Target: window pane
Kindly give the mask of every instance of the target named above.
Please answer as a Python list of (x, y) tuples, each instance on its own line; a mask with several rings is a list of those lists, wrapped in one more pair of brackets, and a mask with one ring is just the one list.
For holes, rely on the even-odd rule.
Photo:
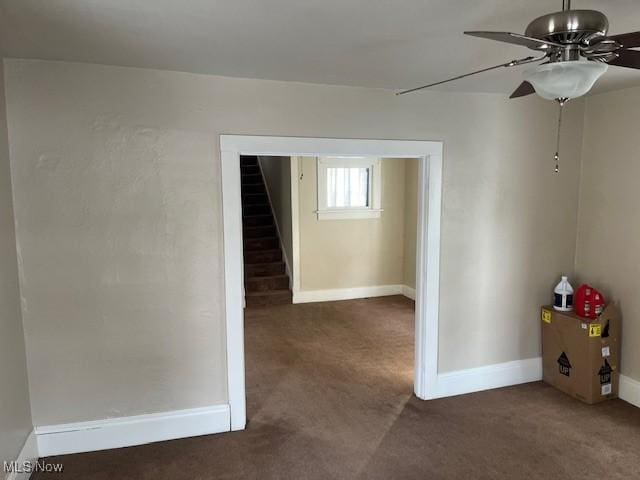
[(337, 168), (329, 167), (327, 170), (327, 206), (330, 208), (353, 207), (359, 207), (364, 208), (369, 207), (369, 178), (370, 172), (369, 168)]

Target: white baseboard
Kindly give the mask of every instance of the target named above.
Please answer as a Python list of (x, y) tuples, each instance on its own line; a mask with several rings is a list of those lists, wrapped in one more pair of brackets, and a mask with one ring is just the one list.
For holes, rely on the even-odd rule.
[(351, 288), (301, 291), (293, 293), (293, 304), (304, 303), (331, 301), (355, 299), (395, 295), (403, 295), (403, 285), (383, 285), (381, 286), (357, 287)]
[[(439, 398), (464, 394), (542, 380), (542, 359), (538, 357), (529, 359), (509, 362), (462, 370), (438, 374), (434, 394), (431, 398)], [(635, 406), (640, 407), (640, 382), (620, 374), (619, 398)]]
[(406, 285), (402, 285), (402, 294), (406, 297), (411, 299), (415, 301), (416, 297), (416, 292), (415, 288), (410, 287)]
[(225, 432), (230, 430), (230, 410), (228, 404), (152, 414), (67, 424), (35, 427), (38, 450), (41, 457), (118, 448), (174, 439)]
[(434, 395), (429, 398), (438, 398), (464, 394), (542, 380), (542, 361), (540, 357), (508, 362), (468, 369), (438, 374)]
[(637, 381), (629, 377), (624, 375), (620, 375), (619, 390), (619, 398), (637, 407), (640, 407), (640, 382)]
[(31, 473), (27, 467), (29, 465), (35, 465), (35, 463), (39, 457), (38, 447), (35, 433), (32, 431), (27, 438), (14, 464), (20, 470), (11, 472), (6, 475), (5, 480), (29, 480)]

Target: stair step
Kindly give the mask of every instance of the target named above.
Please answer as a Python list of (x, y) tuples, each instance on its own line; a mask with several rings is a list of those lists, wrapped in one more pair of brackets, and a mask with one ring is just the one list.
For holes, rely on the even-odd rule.
[(275, 290), (267, 292), (249, 292), (245, 293), (246, 304), (248, 307), (273, 305), (290, 304), (292, 303), (292, 293), (288, 289), (284, 290)]
[(266, 263), (246, 264), (244, 268), (245, 274), (245, 278), (262, 277), (284, 275), (286, 270), (285, 263), (283, 262), (274, 262), (272, 263)]
[(277, 290), (287, 289), (289, 285), (289, 277), (286, 275), (276, 275), (274, 276), (268, 276), (245, 278), (245, 290), (248, 292), (261, 292)]
[(248, 174), (256, 175), (260, 174), (260, 168), (257, 164), (255, 165), (241, 165), (241, 174), (244, 175), (250, 175)]
[(247, 166), (258, 165), (258, 161), (257, 156), (242, 155), (240, 159), (240, 162), (241, 166)]
[(268, 196), (264, 193), (242, 193), (242, 205), (269, 205)]
[(255, 215), (249, 215), (243, 216), (243, 227), (249, 227), (264, 226), (273, 225), (273, 218), (271, 214)]
[(271, 207), (267, 204), (265, 205), (243, 205), (243, 215), (247, 216), (258, 215), (262, 215), (271, 214)]
[(250, 174), (244, 175), (245, 174), (241, 175), (241, 182), (243, 185), (246, 184), (256, 184), (263, 183), (262, 176), (259, 174)]
[(277, 234), (275, 227), (272, 223), (271, 225), (261, 226), (247, 226), (243, 228), (243, 235), (244, 239), (248, 239), (270, 237), (275, 237)]
[(244, 261), (245, 265), (252, 264), (270, 263), (282, 261), (282, 252), (279, 248), (271, 250), (251, 251), (244, 251)]
[(266, 190), (264, 184), (262, 183), (256, 183), (254, 184), (244, 184), (241, 186), (241, 190), (243, 195), (246, 194), (259, 193), (266, 194)]
[(244, 240), (244, 248), (245, 252), (261, 251), (277, 249), (279, 246), (279, 242), (277, 237), (273, 236), (271, 237), (253, 238), (249, 238)]

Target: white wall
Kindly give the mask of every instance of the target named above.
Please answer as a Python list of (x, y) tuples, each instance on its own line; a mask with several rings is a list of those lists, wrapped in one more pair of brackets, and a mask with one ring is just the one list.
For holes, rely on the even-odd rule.
[(551, 158), (554, 150), (556, 107), (535, 97), (510, 101), (500, 95), (425, 93), (398, 98), (390, 91), (228, 78), (161, 71), (56, 62), (9, 60), (6, 64), (8, 111), (18, 236), (23, 257), (22, 288), (34, 421), (39, 425), (163, 411), (218, 403), (226, 400), (219, 137), (221, 133), (331, 137), (443, 140), (445, 144), (441, 272), (440, 371), (448, 371), (538, 356), (540, 352), (538, 310), (560, 272), (573, 272), (583, 102), (569, 103), (563, 127), (563, 174), (554, 176)]
[(0, 463), (15, 460), (32, 428), (32, 423), (28, 387), (24, 337), (22, 324), (18, 278), (17, 253), (15, 239), (12, 191), (9, 163), (9, 150), (5, 110), (4, 77), (2, 62), (0, 62)]
[(638, 127), (640, 123), (640, 88), (635, 88), (588, 97), (586, 104), (576, 261), (576, 270), (580, 281), (587, 282), (602, 290), (608, 300), (619, 301), (623, 315), (621, 372), (640, 382), (640, 297), (637, 293), (640, 289), (640, 217), (638, 213), (640, 206), (640, 151), (638, 139)]
[(263, 173), (266, 186), (272, 206), (276, 224), (277, 225), (284, 257), (288, 269), (291, 270), (293, 257), (292, 248), (292, 234), (291, 181), (291, 157), (264, 156), (259, 158), (260, 165)]

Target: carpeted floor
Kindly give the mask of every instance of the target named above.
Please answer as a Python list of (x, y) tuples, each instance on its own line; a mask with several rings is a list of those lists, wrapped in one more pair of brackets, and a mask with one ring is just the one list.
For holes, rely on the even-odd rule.
[(595, 406), (584, 405), (540, 382), (423, 403), (412, 396), (413, 334), (413, 303), (401, 296), (351, 301), (253, 308), (246, 312), (248, 427), (246, 431), (180, 440), (116, 450), (49, 458), (48, 462), (64, 462), (65, 474), (35, 475), (33, 479), (152, 479), (156, 480), (253, 479), (488, 479), (640, 479), (640, 410), (618, 399)]

